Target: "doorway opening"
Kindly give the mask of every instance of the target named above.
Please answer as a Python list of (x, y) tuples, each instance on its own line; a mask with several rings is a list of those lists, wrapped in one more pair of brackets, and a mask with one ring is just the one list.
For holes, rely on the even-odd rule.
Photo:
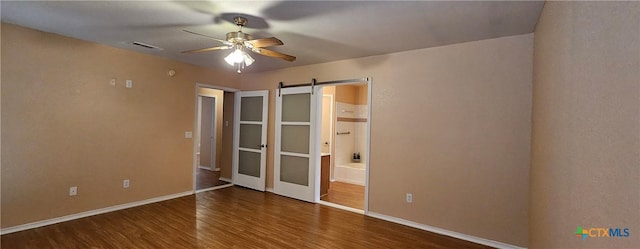
[[(338, 103), (335, 90), (338, 86), (357, 85), (364, 85), (368, 87), (357, 90), (363, 92), (362, 96), (354, 94), (355, 88), (351, 87), (351, 100), (366, 97), (367, 101), (371, 98), (371, 79), (367, 78), (318, 82), (314, 78), (311, 83), (291, 84), (285, 86), (281, 81), (276, 92), (274, 164), (274, 193), (308, 202), (318, 203), (360, 213), (366, 213), (368, 209), (368, 192), (370, 140), (370, 105), (363, 106), (363, 111), (356, 116), (355, 109), (344, 109), (344, 113), (352, 115), (344, 117), (338, 115), (343, 109), (337, 110)], [(365, 179), (359, 182), (341, 179), (341, 182), (350, 184), (361, 183), (360, 187), (364, 191), (358, 191), (358, 204), (350, 208), (347, 203), (337, 203), (325, 201), (330, 196), (337, 196), (329, 193), (330, 189), (338, 190), (339, 186), (331, 183), (331, 173), (335, 181), (340, 176), (336, 164), (340, 158), (336, 150), (337, 146), (333, 145), (338, 133), (356, 134), (356, 125), (349, 131), (338, 131), (338, 116), (342, 121), (363, 123), (364, 127), (358, 126), (364, 142), (355, 147), (355, 140), (351, 141), (352, 147), (348, 150), (349, 155), (355, 155), (350, 163), (362, 163), (364, 174), (351, 179)], [(330, 124), (323, 130), (330, 131), (331, 135), (322, 136), (322, 115), (323, 109), (331, 109), (330, 113), (324, 112), (325, 116), (335, 116), (331, 120), (335, 122), (332, 129)], [(323, 99), (331, 101), (332, 97), (324, 96), (325, 89), (331, 95), (332, 86), (334, 87), (333, 102), (325, 104), (329, 108), (323, 108)], [(331, 167), (331, 157), (335, 157), (333, 161), (334, 165), (333, 173)], [(321, 200), (321, 194), (325, 196), (325, 200)]]
[(194, 188), (195, 192), (199, 192), (232, 186), (231, 152), (232, 148), (233, 128), (233, 116), (234, 92), (226, 91), (203, 85), (198, 84), (196, 87), (196, 126), (194, 132)]
[(322, 130), (321, 141), (321, 172), (320, 197), (321, 203), (361, 212), (365, 209), (365, 197), (369, 134), (367, 129), (369, 113), (368, 87), (367, 83), (353, 83), (323, 87), (322, 113), (321, 117)]

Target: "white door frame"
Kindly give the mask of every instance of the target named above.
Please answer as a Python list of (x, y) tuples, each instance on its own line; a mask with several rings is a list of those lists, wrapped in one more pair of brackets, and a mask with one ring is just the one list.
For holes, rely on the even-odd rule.
[[(322, 85), (325, 86), (330, 86), (351, 85), (359, 83), (366, 83), (367, 87), (367, 111), (366, 134), (367, 135), (366, 142), (366, 147), (365, 180), (365, 191), (364, 210), (360, 210), (335, 204), (323, 201), (320, 200), (320, 190), (319, 186), (320, 182), (320, 167), (317, 167), (316, 172), (316, 185), (318, 186), (315, 191), (316, 200), (314, 201), (317, 203), (334, 207), (354, 212), (368, 214), (369, 212), (369, 184), (370, 172), (371, 126), (371, 111), (372, 107), (371, 103), (372, 93), (372, 79), (368, 77), (360, 81), (354, 81), (345, 83), (342, 81), (336, 81), (341, 83), (339, 83)], [(316, 122), (321, 119), (321, 104), (317, 114), (316, 112), (317, 117)], [(316, 128), (318, 132), (321, 132), (321, 126)], [(318, 160), (320, 160), (320, 154), (317, 154)], [(320, 105), (322, 102), (322, 98), (320, 98)], [(315, 91), (319, 93), (323, 91)], [(319, 149), (317, 153), (321, 153)], [(335, 104), (333, 108), (335, 109)]]
[[(197, 193), (196, 176), (198, 168), (198, 164), (197, 155), (198, 149), (197, 147), (199, 143), (198, 137), (194, 133), (199, 130), (200, 123), (198, 119), (199, 117), (199, 110), (200, 106), (199, 99), (199, 88), (207, 88), (219, 90), (226, 92), (237, 92), (241, 90), (232, 88), (214, 85), (200, 83), (196, 82), (194, 90), (194, 107), (194, 124), (193, 131), (186, 131), (187, 132), (191, 132), (192, 136), (191, 138), (187, 138), (186, 133), (185, 134), (185, 139), (191, 139), (193, 143), (192, 158), (192, 192)], [(206, 191), (206, 189), (200, 191)]]
[(217, 108), (218, 108), (217, 103), (217, 97), (211, 97), (213, 98), (212, 105), (212, 109), (211, 128), (210, 133), (211, 131), (210, 143), (211, 149), (210, 158), (211, 156), (210, 169), (213, 170), (220, 170), (217, 164), (217, 126), (218, 118), (217, 113), (218, 115)]
[(201, 168), (214, 171), (219, 169), (217, 166), (216, 161), (217, 145), (216, 141), (217, 137), (217, 96), (207, 96), (198, 94), (200, 95), (197, 96), (198, 100), (197, 128), (194, 135), (195, 139), (199, 142), (200, 146), (199, 146), (198, 150), (200, 154), (200, 160), (202, 153), (201, 147), (202, 137), (202, 108), (203, 98), (209, 98), (213, 99), (211, 107), (212, 108), (212, 112), (210, 131), (209, 144), (210, 142), (210, 158), (211, 158), (209, 167), (203, 167), (203, 165), (198, 165), (198, 168)]
[[(335, 179), (333, 175), (333, 168), (335, 156), (334, 155), (334, 149), (335, 133), (334, 131), (335, 127), (336, 119), (334, 116), (335, 110), (335, 106), (334, 95), (329, 94), (325, 94), (323, 90), (323, 99), (321, 103), (323, 105), (324, 97), (328, 97), (330, 99), (329, 122), (330, 122), (329, 129), (329, 151), (330, 155), (332, 155), (330, 158), (330, 170), (329, 177), (330, 181), (336, 180)], [(324, 122), (324, 119), (320, 119), (320, 123)], [(321, 114), (322, 114), (322, 110), (318, 110)]]

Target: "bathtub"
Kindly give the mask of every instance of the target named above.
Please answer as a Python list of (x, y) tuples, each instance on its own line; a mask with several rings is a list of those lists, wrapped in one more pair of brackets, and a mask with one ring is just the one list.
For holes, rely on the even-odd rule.
[(366, 177), (366, 163), (347, 163), (349, 164), (336, 165), (334, 169), (334, 177), (336, 181), (344, 182), (354, 184), (360, 185), (364, 186)]

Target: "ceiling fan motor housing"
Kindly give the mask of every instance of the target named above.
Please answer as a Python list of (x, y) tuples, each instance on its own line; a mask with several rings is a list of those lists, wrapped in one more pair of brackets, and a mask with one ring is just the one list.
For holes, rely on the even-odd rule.
[(252, 40), (252, 37), (248, 34), (241, 32), (242, 31), (238, 31), (236, 32), (230, 32), (226, 34), (226, 40), (230, 42), (235, 44), (238, 43), (243, 43), (243, 42), (248, 40)]
[(239, 16), (235, 16), (233, 20), (236, 25), (241, 26), (245, 26), (247, 23), (248, 22), (246, 18)]

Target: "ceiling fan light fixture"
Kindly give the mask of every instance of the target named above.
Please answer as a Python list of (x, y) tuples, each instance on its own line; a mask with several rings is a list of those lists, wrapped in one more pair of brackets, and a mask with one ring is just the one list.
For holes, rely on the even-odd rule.
[(233, 66), (234, 65), (237, 63), (242, 63), (244, 60), (245, 56), (243, 55), (247, 54), (239, 48), (236, 48), (234, 51), (224, 58), (224, 59), (228, 64)]
[(230, 65), (233, 66), (235, 63), (234, 59), (232, 57), (233, 53), (230, 54), (223, 59)]
[(244, 62), (246, 66), (249, 66), (256, 60), (252, 58), (249, 54), (245, 52), (244, 55)]
[(241, 74), (241, 70), (248, 66), (249, 66), (255, 62), (255, 59), (250, 56), (249, 54), (244, 51), (242, 46), (238, 46), (235, 50), (224, 58), (224, 59), (229, 65), (238, 67), (237, 68), (237, 72)]

